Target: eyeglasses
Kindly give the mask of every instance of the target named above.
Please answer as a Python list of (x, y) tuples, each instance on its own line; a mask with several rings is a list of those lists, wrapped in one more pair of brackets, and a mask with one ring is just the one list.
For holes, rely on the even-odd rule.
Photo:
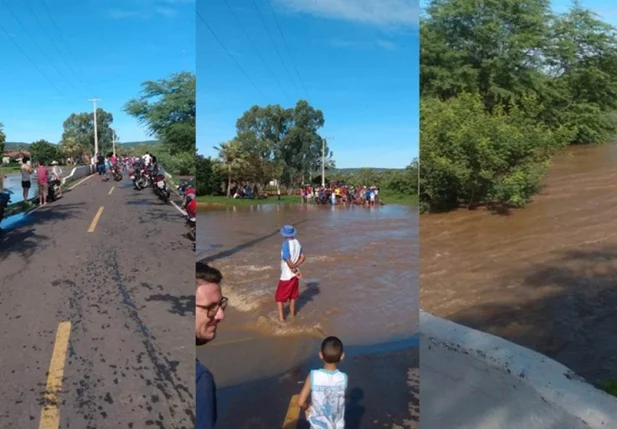
[(227, 306), (228, 302), (228, 298), (224, 297), (222, 297), (221, 301), (217, 303), (213, 303), (207, 306), (200, 305), (196, 304), (196, 307), (200, 308), (207, 311), (207, 315), (211, 318), (215, 317), (219, 309), (225, 310)]

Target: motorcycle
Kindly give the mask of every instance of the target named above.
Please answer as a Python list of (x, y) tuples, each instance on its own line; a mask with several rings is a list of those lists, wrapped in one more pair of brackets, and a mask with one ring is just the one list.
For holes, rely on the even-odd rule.
[(47, 200), (48, 202), (52, 202), (56, 200), (58, 196), (58, 190), (61, 184), (59, 180), (55, 180), (51, 178), (50, 177), (48, 184), (48, 193)]
[(112, 175), (114, 180), (118, 182), (122, 180), (123, 178), (123, 176), (121, 172), (120, 167), (118, 164), (114, 164), (111, 169)]
[[(5, 190), (0, 192), (0, 223), (4, 217), (5, 211), (11, 201), (10, 192)], [(0, 233), (4, 232), (3, 231), (1, 227), (0, 229)]]
[(146, 188), (150, 184), (150, 180), (147, 174), (145, 166), (139, 163), (133, 165), (133, 170), (129, 177), (133, 182), (135, 190), (142, 190)]
[(170, 199), (171, 195), (166, 183), (165, 179), (165, 175), (161, 174), (156, 174), (153, 179), (153, 189), (154, 193), (166, 203), (168, 203)]
[(182, 208), (186, 211), (186, 215), (187, 219), (186, 225), (189, 230), (187, 236), (193, 243), (196, 239), (196, 193), (194, 188), (190, 182), (186, 182), (177, 187), (179, 194), (183, 197), (183, 201)]

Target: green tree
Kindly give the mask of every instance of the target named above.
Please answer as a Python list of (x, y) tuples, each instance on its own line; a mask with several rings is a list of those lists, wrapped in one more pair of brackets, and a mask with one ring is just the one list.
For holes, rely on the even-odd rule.
[(221, 143), (215, 148), (218, 152), (218, 156), (224, 170), (227, 180), (226, 195), (229, 199), (231, 190), (231, 185), (233, 180), (238, 178), (238, 173), (247, 166), (246, 153), (243, 149), (242, 144), (239, 140), (231, 140), (227, 142)]
[[(83, 113), (72, 113), (63, 124), (64, 131), (62, 137), (61, 144), (66, 141), (70, 141), (69, 146), (73, 145), (85, 148), (90, 153), (94, 153), (94, 123), (93, 114), (85, 112)], [(104, 154), (112, 150), (112, 132), (111, 125), (113, 122), (113, 115), (99, 107), (97, 110), (97, 131), (99, 152)]]
[(6, 140), (6, 136), (4, 132), (3, 131), (3, 127), (4, 127), (2, 123), (0, 123), (0, 154), (4, 154), (5, 144)]
[(541, 87), (544, 78), (539, 70), (543, 66), (541, 53), (549, 41), (549, 23), (552, 16), (549, 0), (431, 0), (427, 8), (428, 16), (421, 22), (421, 95), (433, 95), (445, 99), (453, 97), (465, 92), (479, 92), (486, 107), (489, 111), (497, 104), (507, 104), (518, 99), (531, 90)]
[(31, 144), (30, 149), (32, 156), (33, 160), (45, 163), (47, 166), (54, 160), (58, 157), (58, 147), (55, 145), (45, 140), (39, 140)]
[(196, 189), (198, 195), (215, 195), (220, 193), (221, 189), (221, 184), (225, 179), (219, 174), (220, 168), (216, 168), (216, 161), (209, 157), (205, 157), (202, 155), (197, 155), (195, 163), (196, 165)]
[[(324, 118), (321, 110), (315, 109), (306, 101), (300, 99), (294, 108), (286, 109), (278, 105), (270, 105), (265, 107), (253, 106), (237, 120), (237, 139), (243, 143), (244, 150), (250, 154), (249, 158), (254, 160), (250, 165), (261, 165), (260, 171), (277, 175), (268, 177), (262, 175), (260, 179), (261, 184), (273, 179), (279, 179), (282, 184), (293, 186), (303, 181), (314, 172), (316, 168), (321, 162), (321, 154), (322, 140), (317, 131), (324, 125)], [(328, 163), (332, 163), (333, 152), (326, 146), (326, 151)]]
[(125, 104), (124, 111), (128, 114), (137, 118), (140, 122), (148, 127), (151, 135), (161, 140), (171, 155), (175, 155), (182, 152), (187, 153), (193, 153), (195, 149), (196, 107), (196, 84), (194, 74), (186, 72), (172, 74), (169, 78), (156, 81), (147, 81), (143, 83), (140, 98), (132, 99)]
[(74, 137), (65, 137), (60, 143), (58, 148), (61, 153), (66, 157), (72, 158), (76, 160), (81, 159), (83, 154), (89, 152), (88, 147), (83, 145)]

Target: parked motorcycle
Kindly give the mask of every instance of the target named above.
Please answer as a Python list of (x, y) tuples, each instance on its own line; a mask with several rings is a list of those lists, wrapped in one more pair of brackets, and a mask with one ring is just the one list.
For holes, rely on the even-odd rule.
[(58, 190), (60, 186), (60, 181), (58, 180), (54, 180), (50, 178), (48, 182), (48, 193), (47, 200), (48, 202), (52, 202), (56, 200), (58, 196)]
[(166, 182), (164, 174), (158, 174), (154, 176), (152, 183), (153, 183), (153, 190), (156, 195), (166, 203), (168, 203), (170, 199), (171, 195)]
[[(0, 223), (4, 217), (5, 211), (9, 204), (11, 200), (10, 193), (9, 191), (4, 191), (0, 192)], [(0, 233), (2, 233), (2, 228), (0, 228)]]

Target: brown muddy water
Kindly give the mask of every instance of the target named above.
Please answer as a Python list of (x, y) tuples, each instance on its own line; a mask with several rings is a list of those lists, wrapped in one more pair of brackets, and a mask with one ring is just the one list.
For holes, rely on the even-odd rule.
[[(319, 341), (326, 335), (337, 335), (348, 345), (370, 345), (411, 339), (416, 333), (418, 326), (418, 221), (417, 208), (394, 205), (372, 208), (352, 207), (327, 208), (310, 205), (272, 205), (246, 207), (212, 207), (198, 213), (197, 250), (198, 258), (221, 270), (224, 276), (223, 294), (229, 298), (229, 307), (225, 319), (219, 326), (217, 340), (198, 349), (198, 357), (206, 362), (217, 375), (217, 382), (223, 386), (279, 374), (316, 354)], [(282, 324), (278, 322), (273, 295), (280, 275), (280, 249), (282, 241), (279, 230), (283, 224), (294, 224), (307, 258), (303, 267), (297, 317)], [(242, 365), (231, 365), (229, 359), (241, 356)]]
[(471, 327), (496, 334), (545, 354), (561, 362), (592, 382), (607, 378), (617, 378), (617, 144), (593, 147), (574, 148), (555, 159), (542, 191), (526, 208), (503, 214), (493, 214), (485, 210), (467, 211), (422, 216), (420, 220), (421, 234), (421, 304), (423, 309)]

